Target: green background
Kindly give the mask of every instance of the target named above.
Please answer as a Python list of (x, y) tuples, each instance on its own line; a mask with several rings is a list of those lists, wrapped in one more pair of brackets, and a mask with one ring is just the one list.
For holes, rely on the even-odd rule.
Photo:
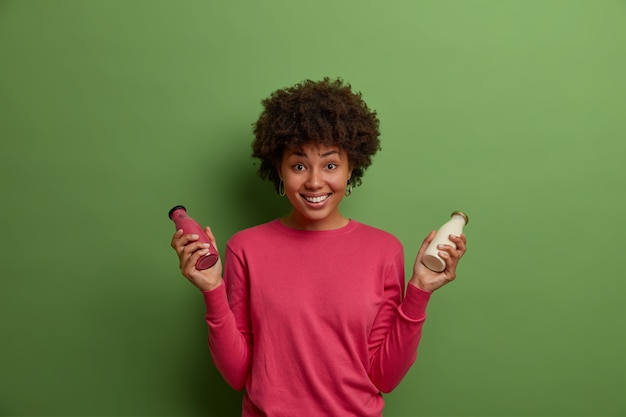
[(407, 272), (423, 238), (458, 209), (467, 211), (469, 251), (460, 265), (458, 280), (433, 295), (418, 361), (398, 388), (388, 396), (385, 416), (626, 416), (624, 277), (625, 191), (626, 1), (613, 0), (449, 1), (277, 1), (68, 1), (0, 0), (0, 170), (1, 176), (0, 415), (31, 416), (234, 416), (240, 413), (240, 396), (223, 382), (209, 359), (201, 295), (181, 277), (169, 242), (174, 229), (166, 214), (171, 206), (184, 203), (195, 218), (213, 227), (220, 251), (234, 231), (283, 215), (288, 206), (257, 174), (250, 155), (251, 125), (261, 111), (260, 100), (276, 89), (307, 79), (342, 76), (380, 113), (383, 149), (357, 189), (344, 202), (344, 214), (394, 233), (405, 244)]

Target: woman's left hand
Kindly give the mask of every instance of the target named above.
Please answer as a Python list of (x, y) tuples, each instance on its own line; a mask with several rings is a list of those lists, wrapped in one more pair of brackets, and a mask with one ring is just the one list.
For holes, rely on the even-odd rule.
[(432, 231), (424, 241), (418, 252), (413, 269), (413, 275), (409, 282), (421, 289), (427, 291), (432, 292), (452, 281), (456, 278), (456, 269), (459, 261), (466, 251), (466, 238), (464, 234), (460, 236), (449, 235), (449, 240), (456, 244), (456, 248), (450, 245), (438, 245), (439, 255), (446, 263), (446, 268), (441, 272), (435, 272), (429, 269), (422, 263), (422, 259), (428, 246), (435, 236), (436, 231)]

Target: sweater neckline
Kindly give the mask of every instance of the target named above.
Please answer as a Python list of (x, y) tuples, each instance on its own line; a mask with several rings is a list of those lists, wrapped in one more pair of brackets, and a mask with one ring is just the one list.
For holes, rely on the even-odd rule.
[(341, 235), (352, 232), (360, 223), (350, 218), (347, 225), (341, 227), (336, 229), (326, 230), (305, 230), (292, 228), (283, 224), (279, 218), (278, 218), (270, 222), (273, 227), (281, 231), (281, 232), (296, 236), (317, 237), (331, 237)]

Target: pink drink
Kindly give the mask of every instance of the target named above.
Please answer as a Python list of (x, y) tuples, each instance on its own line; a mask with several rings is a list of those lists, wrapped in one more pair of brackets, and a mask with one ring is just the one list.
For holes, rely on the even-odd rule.
[(179, 205), (172, 208), (168, 214), (170, 219), (174, 221), (177, 230), (183, 229), (183, 234), (195, 234), (199, 236), (198, 241), (200, 242), (209, 243), (208, 253), (197, 260), (195, 267), (199, 270), (207, 269), (213, 266), (217, 262), (218, 258), (217, 251), (212, 244), (200, 224), (197, 223), (193, 218), (189, 217), (184, 206)]

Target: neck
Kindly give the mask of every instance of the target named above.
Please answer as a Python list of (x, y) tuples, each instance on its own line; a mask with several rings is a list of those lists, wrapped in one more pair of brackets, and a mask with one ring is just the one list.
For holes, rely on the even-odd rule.
[(338, 213), (338, 215), (331, 218), (325, 218), (321, 220), (315, 220), (301, 217), (295, 210), (280, 219), (281, 223), (286, 226), (294, 229), (314, 231), (335, 230), (347, 226), (350, 221), (350, 219)]

